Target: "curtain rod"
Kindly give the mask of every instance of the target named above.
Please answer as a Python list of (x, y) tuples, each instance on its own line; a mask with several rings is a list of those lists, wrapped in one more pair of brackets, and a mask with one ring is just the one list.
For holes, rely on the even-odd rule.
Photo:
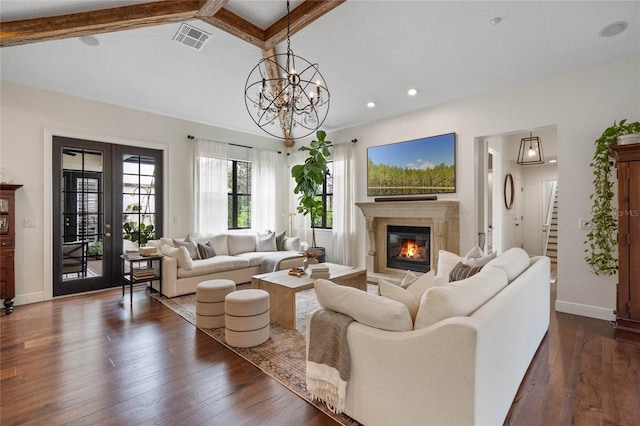
[[(221, 143), (225, 143), (231, 146), (241, 147), (242, 148), (253, 149), (254, 147), (243, 145), (233, 143), (225, 142), (213, 141), (216, 142)], [(195, 138), (195, 136), (191, 135), (187, 135), (187, 139), (192, 140), (196, 139)], [(278, 150), (267, 150), (270, 151), (277, 152), (278, 154), (282, 154), (282, 151)]]

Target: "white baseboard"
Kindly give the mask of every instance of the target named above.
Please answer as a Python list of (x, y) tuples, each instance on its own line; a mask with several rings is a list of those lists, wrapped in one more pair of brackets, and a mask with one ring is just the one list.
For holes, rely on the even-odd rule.
[(40, 302), (44, 301), (45, 297), (43, 292), (37, 292), (33, 293), (18, 295), (14, 298), (14, 306), (18, 306), (28, 304)]
[(555, 306), (555, 310), (559, 312), (578, 315), (593, 318), (609, 321), (615, 321), (615, 315), (613, 310), (603, 308), (599, 307), (556, 300)]

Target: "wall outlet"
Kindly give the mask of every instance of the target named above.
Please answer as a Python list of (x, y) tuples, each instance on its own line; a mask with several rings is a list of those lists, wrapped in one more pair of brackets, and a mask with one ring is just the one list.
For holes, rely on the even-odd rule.
[(25, 218), (24, 221), (24, 228), (37, 228), (37, 222), (35, 218)]

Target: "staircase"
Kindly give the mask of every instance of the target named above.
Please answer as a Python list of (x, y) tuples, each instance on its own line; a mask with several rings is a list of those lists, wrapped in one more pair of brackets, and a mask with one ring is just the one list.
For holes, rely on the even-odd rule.
[(557, 268), (558, 235), (558, 193), (556, 188), (551, 217), (549, 224), (549, 226), (545, 251), (545, 255), (551, 259), (551, 271), (555, 272)]

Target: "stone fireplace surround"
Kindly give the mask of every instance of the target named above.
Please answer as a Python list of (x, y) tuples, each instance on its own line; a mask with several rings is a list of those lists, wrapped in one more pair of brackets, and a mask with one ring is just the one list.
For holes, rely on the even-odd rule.
[(437, 265), (438, 255), (439, 250), (445, 250), (455, 253), (459, 253), (459, 202), (455, 200), (442, 200), (424, 201), (413, 201), (360, 202), (355, 204), (362, 210), (366, 222), (367, 240), (367, 255), (366, 263), (367, 271), (371, 273), (397, 273), (402, 271), (394, 268), (388, 268), (386, 264), (386, 238), (388, 225), (403, 226), (419, 226), (431, 228), (431, 248), (430, 252), (432, 269)]

